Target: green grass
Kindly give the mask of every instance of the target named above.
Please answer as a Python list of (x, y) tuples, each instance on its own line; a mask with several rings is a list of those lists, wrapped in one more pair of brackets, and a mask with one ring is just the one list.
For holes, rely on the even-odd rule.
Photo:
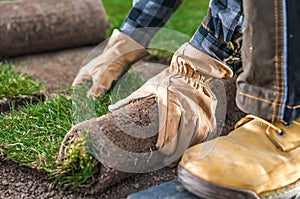
[(109, 34), (110, 35), (113, 29), (117, 28), (118, 29), (121, 25), (123, 21), (126, 17), (132, 5), (132, 1), (130, 0), (102, 0), (102, 2), (105, 8), (106, 13), (108, 17), (111, 27)]
[(62, 96), (59, 96), (45, 102), (39, 102), (37, 105), (29, 104), (25, 107), (21, 107), (18, 112), (13, 111), (7, 115), (0, 115), (0, 148), (1, 156), (27, 166), (48, 171), (53, 171), (56, 167), (55, 163), (58, 150), (58, 144), (72, 125), (72, 105), (71, 101)]
[(167, 28), (178, 31), (191, 37), (201, 24), (202, 20), (206, 13), (208, 8), (209, 0), (202, 0), (198, 1), (192, 0), (185, 0), (182, 4), (170, 19), (166, 25), (165, 28)]
[(89, 85), (72, 90), (72, 100), (68, 99), (61, 95), (59, 95), (49, 100), (35, 104), (30, 104), (21, 108), (17, 111), (12, 110), (9, 114), (5, 114), (0, 115), (0, 156), (4, 158), (32, 168), (43, 170), (49, 173), (51, 178), (53, 178), (53, 183), (64, 184), (71, 188), (79, 186), (88, 180), (93, 174), (95, 166), (97, 162), (85, 149), (84, 142), (70, 142), (68, 146), (69, 150), (67, 159), (61, 164), (57, 164), (56, 160), (61, 143), (65, 135), (71, 128), (75, 124), (91, 118), (100, 116), (108, 112), (108, 105), (110, 105), (113, 99), (116, 101), (123, 98), (143, 84), (143, 82), (137, 74), (133, 72), (129, 72), (124, 76), (121, 84), (116, 84), (117, 89), (113, 89), (103, 96), (94, 100), (86, 97), (86, 93), (89, 87)]
[[(203, 18), (208, 8), (209, 0), (196, 1), (192, 0), (185, 0), (182, 4), (172, 16), (171, 18), (165, 26), (166, 28), (178, 31), (191, 37), (200, 25)], [(129, 12), (132, 5), (132, 0), (102, 0), (111, 25), (111, 29), (119, 28)]]
[[(39, 102), (37, 105), (29, 104), (25, 107), (20, 108), (17, 112), (13, 111), (7, 115), (0, 115), (0, 155), (6, 159), (10, 160), (29, 167), (47, 171), (55, 178), (54, 182), (57, 183), (66, 184), (75, 187), (85, 182), (93, 173), (93, 168), (95, 165), (95, 160), (88, 154), (82, 157), (82, 143), (75, 143), (75, 145), (80, 145), (70, 155), (71, 162), (65, 162), (65, 164), (61, 165), (56, 164), (57, 157), (60, 145), (65, 135), (73, 125), (73, 113), (72, 101), (60, 95), (59, 95), (45, 102)], [(100, 101), (96, 101), (97, 107), (97, 115), (103, 114), (107, 112), (107, 108), (108, 102)], [(109, 97), (104, 97), (103, 100), (109, 100)]]
[(6, 98), (15, 97), (19, 95), (27, 95), (43, 90), (43, 88), (41, 84), (36, 82), (31, 76), (17, 72), (12, 69), (10, 65), (4, 65), (4, 64), (0, 62), (0, 98)]

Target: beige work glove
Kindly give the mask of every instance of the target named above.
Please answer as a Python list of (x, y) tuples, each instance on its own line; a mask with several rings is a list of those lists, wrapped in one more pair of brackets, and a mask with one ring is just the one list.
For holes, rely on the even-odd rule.
[(92, 86), (88, 92), (88, 96), (93, 96), (95, 97), (105, 93), (112, 85), (114, 81), (118, 80), (120, 76), (128, 70), (133, 63), (146, 56), (148, 53), (145, 48), (132, 39), (128, 36), (122, 33), (115, 29), (104, 50), (101, 54), (82, 67), (75, 79), (72, 85), (75, 86), (82, 84), (88, 80), (92, 80)]
[(114, 111), (129, 103), (134, 100), (155, 96), (157, 102), (160, 107), (158, 140), (155, 146), (163, 152), (167, 156), (164, 161), (166, 166), (178, 160), (186, 149), (191, 145), (196, 144), (215, 137), (217, 129), (215, 115), (217, 100), (215, 95), (211, 90), (212, 83), (215, 78), (229, 78), (233, 76), (231, 69), (225, 65), (193, 47), (189, 43), (185, 43), (177, 50), (173, 56), (170, 67), (166, 69), (156, 76), (150, 79), (139, 89), (126, 98), (109, 107), (110, 111)]
[(132, 2), (133, 6), (140, 1), (138, 0), (133, 0)]

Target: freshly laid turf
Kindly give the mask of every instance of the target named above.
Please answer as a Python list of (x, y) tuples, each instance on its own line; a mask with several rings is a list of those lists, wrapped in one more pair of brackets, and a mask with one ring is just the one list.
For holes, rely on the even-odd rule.
[[(54, 183), (66, 184), (75, 187), (83, 183), (92, 175), (94, 166), (96, 162), (91, 156), (87, 154), (83, 157), (82, 152), (84, 150), (83, 143), (75, 143), (75, 150), (72, 151), (68, 160), (62, 165), (56, 164), (57, 157), (60, 145), (62, 140), (73, 124), (83, 120), (91, 118), (91, 116), (83, 115), (79, 118), (74, 119), (74, 108), (71, 100), (66, 99), (63, 95), (59, 95), (47, 101), (40, 101), (36, 104), (29, 103), (25, 106), (19, 107), (17, 112), (12, 108), (10, 113), (4, 113), (0, 114), (0, 157), (13, 161), (22, 165), (48, 172), (54, 180)], [(37, 82), (29, 75), (14, 71), (10, 65), (0, 63), (0, 98), (8, 98), (29, 95), (35, 92), (43, 90), (42, 84)], [(93, 103), (93, 109), (96, 110), (96, 117), (105, 114), (108, 110), (107, 108), (110, 103), (110, 98), (108, 94), (96, 101), (89, 100), (85, 97), (87, 103)]]
[(22, 164), (31, 167), (48, 171), (53, 171), (56, 167), (55, 163), (58, 145), (64, 135), (72, 125), (72, 106), (71, 102), (62, 96), (59, 96), (45, 102), (40, 102), (35, 105), (29, 104), (25, 107), (20, 108), (17, 112), (13, 111), (7, 115), (0, 115), (0, 154), (8, 159)]
[[(75, 143), (76, 147), (70, 156), (69, 160), (70, 161), (63, 165), (57, 165), (56, 162), (59, 149), (62, 140), (73, 124), (73, 116), (72, 101), (65, 98), (64, 96), (59, 95), (45, 102), (39, 102), (37, 105), (29, 104), (25, 107), (20, 108), (19, 111), (13, 111), (7, 115), (0, 115), (0, 156), (4, 158), (32, 168), (43, 170), (48, 172), (55, 178), (54, 183), (58, 182), (62, 184), (69, 184), (73, 186), (78, 186), (86, 181), (92, 174), (95, 162), (88, 153), (83, 157), (81, 151), (83, 150), (82, 143)], [(105, 111), (100, 108), (106, 107), (99, 105), (98, 113), (105, 113)]]
[(41, 83), (36, 82), (31, 76), (17, 72), (12, 69), (10, 65), (6, 65), (0, 62), (0, 99), (5, 98), (16, 97), (20, 95), (29, 95), (35, 92), (39, 92), (39, 91), (43, 90)]
[(94, 117), (98, 117), (108, 112), (108, 105), (111, 105), (112, 100), (116, 101), (123, 98), (143, 84), (143, 82), (135, 72), (129, 72), (123, 78), (122, 84), (116, 84), (117, 88), (112, 90), (100, 98), (94, 100), (86, 97), (86, 93), (89, 85), (72, 90), (72, 100), (59, 95), (49, 100), (35, 104), (29, 104), (25, 107), (21, 107), (18, 111), (11, 110), (10, 114), (0, 114), (0, 157), (4, 158), (29, 167), (34, 168), (48, 172), (53, 179), (53, 184), (64, 184), (71, 188), (77, 187), (87, 181), (92, 175), (97, 162), (85, 149), (84, 142), (77, 142), (69, 143), (68, 147), (70, 152), (64, 162), (57, 164), (56, 160), (61, 143), (64, 137), (74, 124)]

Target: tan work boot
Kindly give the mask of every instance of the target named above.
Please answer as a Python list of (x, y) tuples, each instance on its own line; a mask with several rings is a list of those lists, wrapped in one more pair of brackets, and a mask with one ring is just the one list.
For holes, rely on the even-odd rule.
[[(191, 147), (183, 156), (179, 166), (178, 173), (179, 179), (186, 189), (199, 196), (206, 198), (287, 198), (295, 196), (300, 190), (300, 118), (288, 125), (284, 125), (279, 122), (271, 123), (253, 115), (249, 115), (237, 122), (236, 129), (227, 136), (221, 137), (211, 141)], [(206, 156), (201, 157), (202, 149), (211, 150)]]

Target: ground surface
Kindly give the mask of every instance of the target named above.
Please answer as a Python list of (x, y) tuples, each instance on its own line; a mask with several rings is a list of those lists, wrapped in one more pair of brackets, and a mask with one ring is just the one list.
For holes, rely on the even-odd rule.
[[(109, 188), (104, 193), (93, 195), (88, 195), (74, 191), (62, 191), (57, 188), (50, 189), (49, 186), (51, 181), (48, 177), (46, 173), (36, 171), (36, 170), (20, 166), (12, 162), (0, 159), (0, 199), (5, 198), (11, 199), (20, 198), (107, 198), (111, 199), (124, 198), (128, 195), (176, 178), (176, 169), (166, 168), (148, 173), (142, 174), (137, 174), (124, 180), (117, 184)], [(21, 57), (13, 59), (12, 61), (21, 65), (14, 67), (18, 70), (31, 74), (44, 83), (47, 95), (50, 97), (59, 92), (63, 92), (72, 82), (85, 58), (94, 47), (84, 47), (82, 48), (74, 49), (44, 54)], [(224, 129), (225, 132), (232, 128), (233, 124), (241, 117), (241, 113), (235, 108), (234, 99), (234, 85), (232, 82), (226, 84), (226, 88), (231, 91), (228, 94), (228, 98), (232, 99), (228, 105), (228, 109), (230, 112), (227, 117), (226, 126)]]

